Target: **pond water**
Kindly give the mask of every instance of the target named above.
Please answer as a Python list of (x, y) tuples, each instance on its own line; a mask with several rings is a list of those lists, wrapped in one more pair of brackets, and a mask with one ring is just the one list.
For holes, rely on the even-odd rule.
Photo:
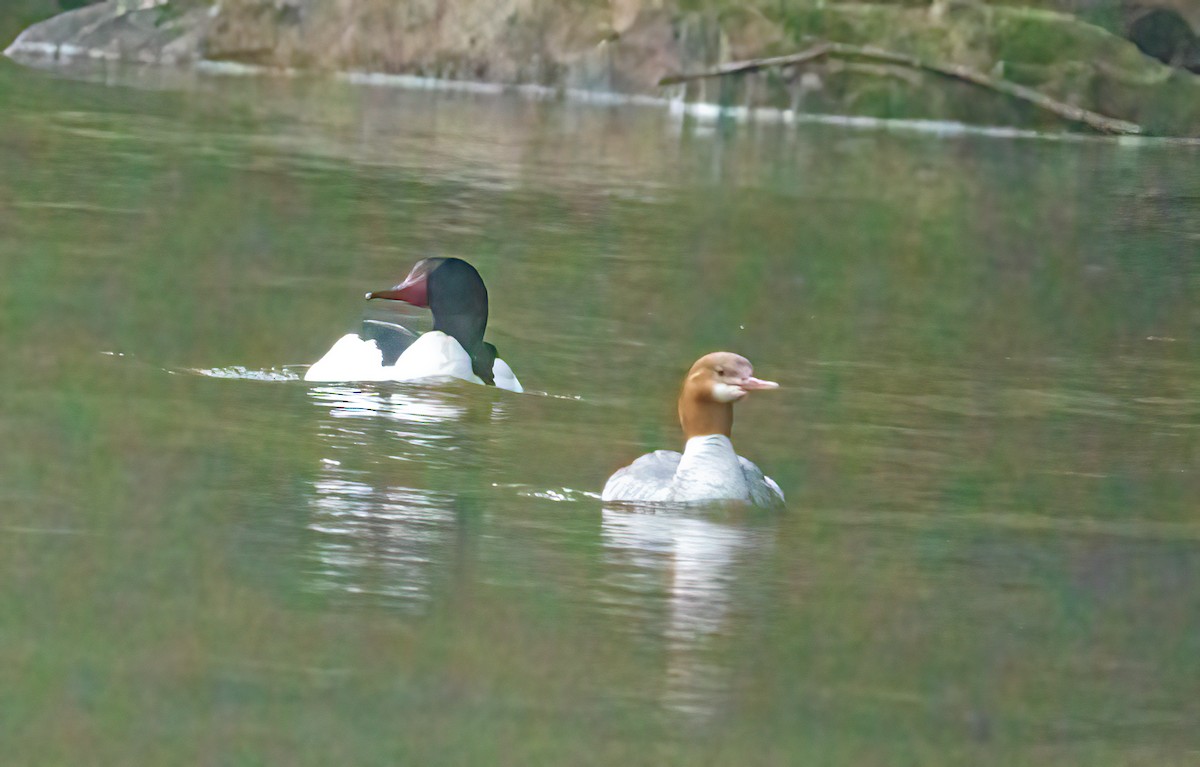
[[(186, 77), (164, 90), (136, 71), (105, 82), (72, 81), (0, 61), (0, 680), (0, 733), (9, 764), (1197, 764), (1200, 752), (1200, 148), (1182, 145), (1020, 139), (807, 126), (711, 124), (673, 118), (664, 111), (265, 78)], [(395, 284), (417, 258), (434, 253), (469, 258), (488, 281), (492, 304), (488, 336), (523, 379), (524, 396), (473, 385), (313, 385), (297, 377), (364, 314), (363, 292)], [(734, 443), (785, 488), (788, 510), (604, 508), (597, 496), (609, 472), (647, 450), (680, 446), (673, 397), (690, 362), (716, 348), (740, 352), (783, 388), (738, 405)]]

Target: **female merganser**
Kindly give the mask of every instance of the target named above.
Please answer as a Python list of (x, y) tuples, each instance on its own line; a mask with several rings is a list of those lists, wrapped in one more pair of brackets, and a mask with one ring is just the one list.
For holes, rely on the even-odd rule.
[(785, 500), (781, 489), (752, 462), (736, 454), (730, 440), (733, 417), (733, 403), (745, 397), (749, 391), (778, 388), (778, 383), (754, 378), (751, 363), (740, 355), (716, 351), (697, 360), (686, 376), (678, 402), (678, 414), (687, 441), (683, 454), (662, 449), (643, 456), (611, 476), (602, 491), (602, 500), (621, 502), (696, 502), (729, 500), (746, 502), (758, 506), (778, 506)]
[(365, 298), (395, 300), (432, 310), (434, 329), (418, 336), (400, 325), (372, 320), (364, 321), (362, 333), (345, 335), (317, 362), (305, 372), (306, 381), (410, 381), (429, 378), (452, 377), (518, 392), (524, 390), (510, 367), (498, 357), (496, 347), (483, 341), (488, 315), (488, 296), (483, 280), (472, 265), (458, 258), (427, 258), (418, 262), (400, 284), (390, 289), (368, 293)]

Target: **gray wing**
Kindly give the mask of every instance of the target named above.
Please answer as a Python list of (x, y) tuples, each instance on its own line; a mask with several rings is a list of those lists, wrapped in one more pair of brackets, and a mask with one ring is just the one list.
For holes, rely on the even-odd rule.
[(382, 353), (382, 366), (392, 366), (400, 356), (417, 338), (418, 334), (398, 324), (375, 319), (365, 319), (362, 323), (359, 337), (365, 340), (374, 340)]
[(750, 491), (752, 505), (763, 507), (782, 506), (785, 501), (784, 495), (778, 484), (759, 469), (757, 465), (742, 456), (738, 456)]
[(659, 450), (642, 456), (629, 465), (617, 471), (609, 478), (602, 492), (602, 501), (671, 501), (672, 482), (681, 459), (681, 453), (675, 451)]

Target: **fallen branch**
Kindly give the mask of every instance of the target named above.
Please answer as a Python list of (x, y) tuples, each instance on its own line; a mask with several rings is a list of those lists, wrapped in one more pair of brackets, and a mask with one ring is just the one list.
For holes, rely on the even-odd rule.
[(1066, 120), (1083, 124), (1102, 132), (1116, 134), (1141, 134), (1141, 127), (1134, 123), (1110, 117), (1059, 101), (1037, 90), (1001, 79), (995, 78), (964, 66), (925, 62), (914, 57), (871, 47), (863, 47), (840, 44), (831, 44), (830, 52), (841, 55), (891, 63), (932, 72), (948, 78), (960, 80), (1029, 102)]
[(1097, 131), (1112, 134), (1137, 134), (1142, 132), (1141, 127), (1134, 123), (1110, 117), (1059, 101), (1037, 90), (988, 75), (965, 66), (923, 61), (915, 57), (870, 46), (857, 46), (840, 43), (822, 42), (800, 53), (782, 56), (728, 63), (719, 67), (701, 72), (681, 74), (664, 77), (659, 84), (666, 85), (697, 79), (747, 73), (769, 67), (788, 66), (810, 62), (829, 56), (863, 59), (926, 71), (948, 78), (962, 81), (1031, 103), (1068, 121), (1085, 125)]
[(662, 86), (676, 84), (692, 80), (744, 73), (770, 67), (796, 65), (822, 58), (833, 50), (834, 43), (822, 42), (800, 53), (774, 57), (728, 63), (709, 70), (696, 73), (685, 73), (663, 77), (658, 84)]

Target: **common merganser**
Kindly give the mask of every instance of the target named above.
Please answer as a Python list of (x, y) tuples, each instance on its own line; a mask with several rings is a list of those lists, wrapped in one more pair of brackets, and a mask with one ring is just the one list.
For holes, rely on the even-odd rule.
[(318, 361), (307, 370), (304, 376), (305, 381), (411, 381), (430, 378), (451, 377), (522, 393), (523, 388), (508, 364), (498, 357), (496, 347), (483, 341), (488, 315), (488, 297), (485, 285), (477, 270), (464, 260), (456, 258), (428, 258), (417, 262), (401, 283), (390, 289), (368, 293), (364, 298), (394, 300), (432, 310), (434, 329), (418, 336), (400, 325), (372, 320), (364, 321), (361, 334), (346, 334)]
[(660, 450), (644, 455), (609, 478), (602, 492), (602, 500), (620, 502), (670, 502), (685, 503), (728, 500), (745, 502), (758, 506), (777, 506), (785, 501), (780, 487), (753, 463), (735, 453), (730, 440), (733, 418), (733, 404), (746, 396), (749, 391), (778, 388), (778, 383), (754, 378), (751, 363), (743, 357), (727, 352), (714, 352), (698, 359), (686, 375), (678, 401), (678, 414), (686, 440), (684, 453)]

